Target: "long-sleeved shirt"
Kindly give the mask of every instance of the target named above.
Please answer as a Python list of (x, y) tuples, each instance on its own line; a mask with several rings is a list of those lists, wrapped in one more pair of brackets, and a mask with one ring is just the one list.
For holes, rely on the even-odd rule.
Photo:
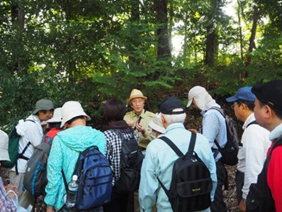
[(66, 193), (66, 191), (61, 171), (63, 170), (67, 182), (70, 182), (80, 152), (91, 146), (96, 145), (101, 153), (105, 154), (106, 141), (105, 137), (103, 133), (97, 130), (90, 127), (84, 126), (75, 126), (60, 132), (54, 137), (47, 165), (47, 177), (48, 183), (45, 189), (46, 195), (44, 200), (47, 205), (55, 208), (55, 210), (58, 210), (64, 205), (65, 201), (64, 197)]
[[(124, 120), (127, 121), (134, 121), (134, 122), (138, 121), (138, 120), (141, 115), (140, 125), (142, 125), (145, 129), (145, 133), (142, 133), (136, 130), (137, 133), (139, 137), (139, 146), (145, 148), (146, 148), (149, 142), (155, 138), (150, 132), (149, 121), (153, 118), (154, 114), (153, 112), (147, 111), (143, 109), (142, 113), (139, 115), (138, 115), (133, 111), (127, 112), (124, 117)], [(134, 125), (133, 128), (135, 127)]]
[[(154, 204), (157, 203), (158, 211), (165, 212), (172, 212), (172, 209), (164, 190), (161, 187), (157, 179), (157, 176), (167, 189), (170, 187), (173, 167), (174, 162), (178, 159), (177, 155), (171, 148), (158, 138), (156, 138), (147, 146), (146, 153), (142, 166), (141, 173), (141, 179), (139, 189), (139, 196), (140, 210), (142, 211), (151, 212)], [(194, 150), (206, 165), (210, 172), (213, 185), (211, 195), (211, 199), (213, 202), (214, 193), (217, 185), (216, 166), (208, 140), (202, 134), (197, 134), (197, 137)], [(168, 126), (164, 135), (170, 139), (181, 150), (184, 155), (187, 152), (191, 136), (191, 132), (186, 130), (183, 125), (184, 124), (176, 123)]]
[(266, 157), (267, 151), (271, 143), (269, 139), (269, 131), (257, 124), (249, 124), (255, 120), (253, 112), (245, 121), (242, 127), (244, 131), (242, 135), (242, 139), (241, 140), (242, 146), (239, 147), (237, 169), (244, 173), (244, 184), (242, 190), (242, 196), (245, 200), (247, 197), (251, 183), (257, 183), (257, 178), (263, 167), (264, 162)]
[(1, 176), (0, 178), (0, 211), (3, 212), (15, 212), (17, 211), (17, 207), (13, 200), (9, 197), (8, 197), (5, 189), (3, 183)]
[[(280, 145), (275, 148), (272, 153), (269, 163), (267, 173), (267, 182), (272, 194), (275, 204), (275, 208), (277, 212), (281, 212), (282, 210), (282, 181), (281, 182), (282, 176), (282, 146)], [(271, 146), (273, 145), (276, 139), (282, 136), (282, 124), (279, 124), (270, 134), (270, 140), (274, 141), (272, 145)]]
[[(106, 130), (104, 133), (106, 138), (107, 144), (105, 151), (105, 155), (108, 159), (109, 160), (113, 170), (113, 176), (114, 174), (113, 181), (113, 186), (115, 185), (115, 181), (120, 179), (120, 167), (121, 157), (122, 139), (112, 130)], [(131, 137), (131, 133), (125, 133), (121, 132), (125, 138), (129, 138), (130, 135)], [(138, 143), (139, 139), (138, 136), (134, 130), (134, 136), (137, 143)]]
[[(207, 111), (202, 111), (201, 114), (203, 115), (202, 126), (202, 133), (208, 140), (212, 149), (218, 149), (215, 143), (214, 144), (215, 139), (218, 143), (220, 147), (224, 147), (227, 141), (227, 135), (225, 118), (223, 117), (219, 111), (211, 109), (211, 107), (220, 107), (219, 105), (215, 103), (216, 104), (211, 105)], [(218, 153), (215, 157), (216, 162), (222, 157), (220, 153)]]
[[(29, 141), (31, 143), (26, 150), (24, 154), (25, 157), (30, 158), (34, 152), (34, 148), (40, 144), (43, 136), (43, 131), (38, 116), (34, 115), (30, 115), (26, 120), (27, 121), (20, 120), (17, 126), (16, 127), (17, 132), (21, 137), (19, 141), (19, 153), (22, 153), (23, 149), (27, 146)], [(19, 173), (25, 173), (26, 168), (27, 160), (22, 159), (18, 159), (17, 161), (18, 169)], [(13, 167), (12, 171), (15, 171), (15, 167)]]

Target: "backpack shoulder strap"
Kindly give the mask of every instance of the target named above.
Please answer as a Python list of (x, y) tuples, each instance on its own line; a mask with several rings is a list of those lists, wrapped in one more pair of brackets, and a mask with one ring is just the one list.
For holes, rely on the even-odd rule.
[(192, 154), (194, 150), (196, 138), (196, 133), (191, 133), (191, 137), (189, 146), (187, 154)]
[(246, 126), (247, 129), (250, 125), (254, 124), (258, 124), (256, 120), (255, 120), (251, 122)]
[(207, 110), (213, 110), (211, 109), (218, 111), (224, 118), (226, 115), (223, 109), (218, 107), (212, 107)]
[(179, 157), (182, 156), (183, 156), (183, 154), (179, 149), (170, 139), (165, 136), (162, 136), (158, 138), (162, 140), (166, 143), (168, 144), (166, 145), (169, 145)]

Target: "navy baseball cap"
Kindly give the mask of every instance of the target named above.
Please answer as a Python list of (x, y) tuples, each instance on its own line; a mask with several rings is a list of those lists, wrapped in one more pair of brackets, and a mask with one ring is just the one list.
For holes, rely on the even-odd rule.
[(251, 92), (252, 87), (243, 87), (239, 89), (238, 90), (235, 95), (227, 98), (226, 99), (227, 102), (235, 102), (239, 100), (247, 101), (252, 102), (254, 102), (256, 97), (255, 96), (252, 92), (252, 90)]
[[(169, 114), (167, 115), (176, 114), (180, 114), (185, 113), (186, 107), (181, 100), (180, 100), (175, 97), (169, 97), (166, 99), (161, 103), (159, 105), (160, 112), (163, 114)], [(175, 109), (179, 109), (175, 111), (174, 111)]]
[(282, 80), (273, 80), (261, 85), (257, 85), (252, 88), (252, 91), (255, 95), (257, 99), (263, 103), (268, 105), (272, 108), (282, 111), (282, 103), (281, 99), (282, 95)]

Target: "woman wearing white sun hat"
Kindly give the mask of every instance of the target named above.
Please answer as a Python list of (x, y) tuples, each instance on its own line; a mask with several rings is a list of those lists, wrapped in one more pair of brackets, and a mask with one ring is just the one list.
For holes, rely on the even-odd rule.
[[(61, 126), (66, 129), (60, 132), (54, 137), (51, 150), (48, 161), (47, 170), (47, 175), (48, 183), (46, 187), (46, 195), (44, 200), (47, 205), (47, 212), (61, 211), (64, 212), (69, 210), (64, 207), (65, 201), (64, 197), (66, 192), (61, 171), (65, 172), (64, 173), (68, 183), (71, 179), (79, 153), (89, 147), (95, 145), (98, 147), (102, 154), (105, 154), (106, 140), (103, 133), (89, 126), (86, 126), (86, 121), (91, 119), (84, 111), (79, 102), (75, 101), (67, 101), (62, 108), (62, 119)], [(88, 212), (96, 211), (96, 209), (92, 209)]]

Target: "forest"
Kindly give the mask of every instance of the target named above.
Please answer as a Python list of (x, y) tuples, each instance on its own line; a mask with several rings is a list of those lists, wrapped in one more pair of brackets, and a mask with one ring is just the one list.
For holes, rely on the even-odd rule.
[[(86, 111), (97, 123), (103, 115), (103, 101), (115, 96), (125, 102), (133, 88), (139, 88), (148, 98), (146, 107), (156, 113), (158, 103), (167, 96), (176, 96), (186, 103), (188, 90), (195, 85), (205, 86), (217, 99), (233, 93), (240, 87), (254, 85), (282, 77), (282, 0), (130, 0), (1, 0), (0, 5), (0, 117), (0, 126), (9, 126), (19, 119), (27, 116), (33, 108), (36, 101), (42, 98), (50, 98), (58, 107), (68, 100), (80, 101)], [(231, 5), (233, 13), (223, 9)]]

